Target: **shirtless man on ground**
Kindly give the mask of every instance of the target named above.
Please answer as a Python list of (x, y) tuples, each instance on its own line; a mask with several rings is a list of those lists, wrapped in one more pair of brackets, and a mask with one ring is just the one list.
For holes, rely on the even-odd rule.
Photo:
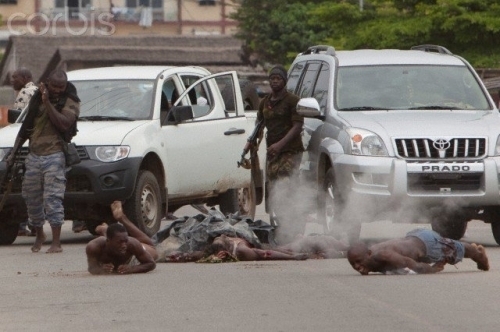
[(378, 272), (386, 274), (398, 273), (434, 273), (442, 271), (447, 263), (454, 265), (459, 262), (464, 258), (469, 258), (477, 263), (477, 268), (485, 271), (489, 270), (489, 263), (484, 246), (466, 243), (442, 237), (437, 233), (428, 229), (415, 229), (407, 234), (405, 238), (388, 240), (368, 247), (363, 243), (359, 243), (352, 246), (348, 251), (347, 257), (352, 267), (362, 275), (366, 275), (370, 272)]
[(88, 263), (88, 271), (92, 274), (120, 274), (143, 273), (148, 272), (155, 269), (158, 256), (155, 246), (152, 240), (132, 223), (124, 213), (122, 209), (122, 205), (120, 201), (116, 201), (111, 204), (113, 216), (118, 222), (110, 225), (103, 224), (96, 228), (96, 232), (102, 236), (90, 241), (86, 247), (86, 252)]
[(249, 242), (242, 238), (234, 237), (230, 237), (223, 234), (215, 238), (207, 251), (197, 251), (189, 253), (175, 252), (172, 253), (166, 257), (167, 262), (190, 262), (197, 261), (212, 254), (221, 260), (231, 256), (240, 261), (274, 260), (304, 260), (308, 258), (308, 254), (295, 253), (254, 248)]

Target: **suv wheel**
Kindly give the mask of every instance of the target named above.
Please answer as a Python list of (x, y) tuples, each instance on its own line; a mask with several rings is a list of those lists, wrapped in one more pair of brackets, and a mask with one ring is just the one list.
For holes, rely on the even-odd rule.
[(343, 205), (335, 183), (334, 173), (332, 167), (326, 173), (322, 189), (319, 194), (318, 204), (319, 202), (318, 216), (319, 222), (322, 222), (325, 229), (325, 233), (331, 233), (335, 235), (339, 230), (340, 225), (342, 221), (341, 221), (340, 217)]
[(455, 213), (442, 213), (438, 215), (433, 216), (431, 223), (432, 229), (441, 235), (441, 236), (455, 240), (461, 239), (464, 235), (467, 227), (467, 223), (469, 219), (460, 212)]

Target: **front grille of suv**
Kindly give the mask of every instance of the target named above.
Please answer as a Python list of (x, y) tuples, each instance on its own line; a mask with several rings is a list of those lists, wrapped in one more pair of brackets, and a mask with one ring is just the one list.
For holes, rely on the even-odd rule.
[(461, 159), (466, 158), (473, 158), (475, 159), (484, 157), (486, 154), (486, 138), (461, 138), (441, 139), (419, 138), (400, 138), (395, 139), (397, 155), (402, 158), (409, 159), (453, 159), (457, 158)]

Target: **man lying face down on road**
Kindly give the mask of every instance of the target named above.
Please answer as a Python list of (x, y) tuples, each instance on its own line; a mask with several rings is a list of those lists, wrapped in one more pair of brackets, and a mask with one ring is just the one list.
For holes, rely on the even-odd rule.
[(454, 265), (459, 262), (464, 258), (469, 258), (477, 263), (477, 268), (485, 271), (489, 270), (489, 263), (484, 247), (480, 245), (466, 243), (442, 237), (437, 233), (428, 229), (416, 229), (408, 232), (405, 238), (393, 239), (372, 245), (369, 247), (363, 243), (358, 243), (354, 245), (348, 250), (347, 257), (352, 267), (364, 276), (372, 272), (378, 272), (386, 274), (429, 273), (434, 273), (442, 271), (447, 263)]
[(153, 270), (156, 266), (155, 260), (159, 257), (153, 241), (144, 233), (140, 230), (127, 218), (122, 209), (122, 205), (120, 201), (116, 201), (111, 204), (113, 216), (118, 222), (110, 225), (103, 224), (96, 228), (96, 232), (101, 236), (90, 241), (86, 247), (86, 252), (88, 263), (88, 271), (92, 274), (120, 274), (143, 273)]

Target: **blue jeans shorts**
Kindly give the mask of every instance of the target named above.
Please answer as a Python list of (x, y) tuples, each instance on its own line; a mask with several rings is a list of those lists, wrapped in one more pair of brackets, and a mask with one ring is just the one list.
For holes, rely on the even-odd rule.
[(433, 263), (445, 261), (449, 264), (453, 265), (459, 262), (464, 258), (465, 250), (464, 244), (458, 241), (443, 237), (436, 232), (429, 229), (416, 229), (407, 233), (406, 237), (416, 237), (422, 241), (426, 248), (426, 257), (420, 260), (423, 262), (428, 263)]

